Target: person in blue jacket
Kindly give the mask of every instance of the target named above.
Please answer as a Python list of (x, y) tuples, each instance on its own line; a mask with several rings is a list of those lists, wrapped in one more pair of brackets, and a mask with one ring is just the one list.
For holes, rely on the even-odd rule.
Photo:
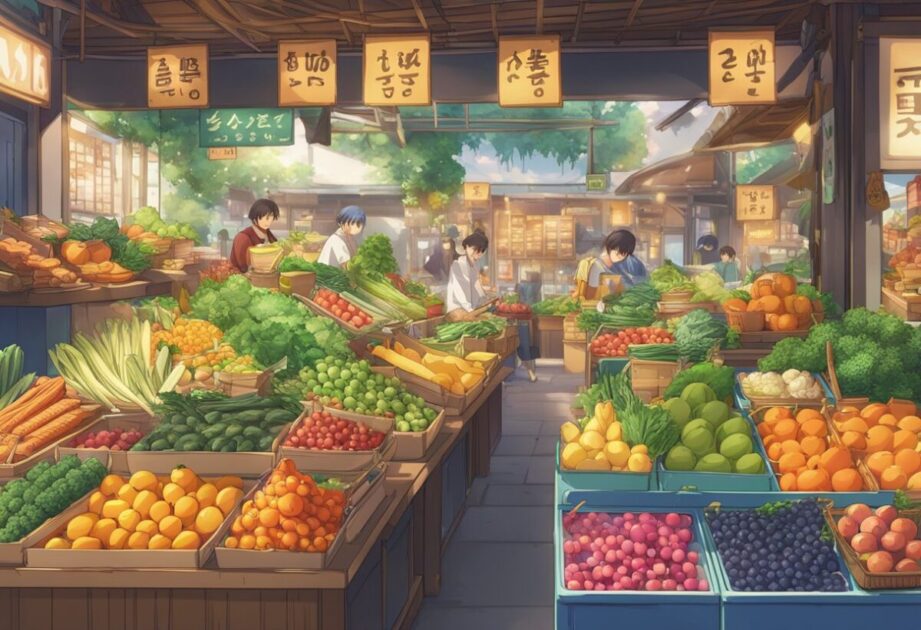
[(604, 253), (592, 267), (589, 273), (588, 284), (590, 288), (597, 288), (600, 283), (600, 277), (602, 273), (610, 273), (619, 275), (625, 288), (629, 288), (647, 281), (648, 275), (645, 265), (634, 254), (636, 246), (636, 236), (628, 230), (619, 229), (610, 233), (606, 238), (603, 245)]

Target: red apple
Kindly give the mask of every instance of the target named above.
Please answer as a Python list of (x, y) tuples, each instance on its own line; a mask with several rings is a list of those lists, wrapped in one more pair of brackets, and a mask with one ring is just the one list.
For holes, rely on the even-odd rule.
[(887, 526), (893, 522), (898, 516), (898, 511), (893, 505), (885, 505), (875, 509), (875, 514), (885, 522)]
[(878, 539), (882, 537), (888, 530), (888, 525), (883, 519), (878, 516), (871, 516), (860, 522), (860, 532), (869, 533), (873, 535)]
[(867, 518), (873, 514), (872, 510), (866, 504), (853, 504), (846, 509), (846, 515), (850, 517), (860, 524)]

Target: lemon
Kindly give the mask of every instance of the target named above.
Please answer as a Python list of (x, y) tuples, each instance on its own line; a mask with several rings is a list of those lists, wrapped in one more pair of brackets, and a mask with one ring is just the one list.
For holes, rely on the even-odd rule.
[(158, 524), (155, 521), (147, 519), (148, 520), (143, 520), (136, 526), (135, 531), (145, 533), (149, 536), (153, 536), (159, 532)]
[(229, 515), (230, 513), (243, 496), (243, 491), (235, 487), (226, 487), (218, 492), (215, 502), (216, 507), (218, 507), (225, 516)]
[(171, 540), (176, 538), (182, 530), (182, 523), (180, 519), (172, 514), (163, 518), (158, 524), (159, 532)]
[(608, 427), (606, 432), (605, 437), (608, 442), (615, 441), (620, 441), (623, 439), (622, 432), (622, 425), (618, 422), (612, 422)]
[(214, 506), (209, 506), (202, 509), (198, 514), (195, 520), (195, 530), (205, 538), (209, 537), (213, 533), (218, 529), (223, 521), (224, 517), (220, 509)]
[(138, 491), (147, 490), (152, 490), (156, 488), (158, 483), (158, 479), (154, 473), (147, 471), (138, 471), (132, 475), (128, 483)]
[(587, 451), (595, 451), (603, 449), (606, 442), (604, 436), (600, 433), (596, 431), (584, 431), (579, 440), (579, 444)]
[(172, 541), (167, 537), (161, 534), (156, 534), (150, 537), (147, 548), (152, 550), (167, 549), (171, 548)]
[(149, 515), (150, 509), (158, 500), (157, 494), (149, 490), (144, 490), (139, 492), (132, 504), (132, 508), (145, 518)]
[(102, 515), (105, 518), (110, 518), (117, 519), (120, 514), (124, 511), (130, 509), (130, 504), (124, 500), (118, 499), (113, 499), (105, 502), (103, 506)]
[(117, 522), (111, 518), (105, 518), (97, 521), (94, 525), (89, 535), (105, 543), (109, 541), (111, 535), (118, 527)]
[(104, 478), (100, 484), (99, 489), (100, 492), (107, 497), (114, 497), (119, 489), (125, 484), (125, 480), (121, 476), (114, 474), (109, 474)]
[(138, 525), (142, 519), (141, 515), (136, 511), (132, 509), (129, 509), (124, 511), (119, 515), (117, 520), (120, 527), (129, 532), (134, 532)]
[(613, 466), (621, 467), (626, 466), (630, 456), (630, 448), (624, 441), (612, 441), (607, 443), (604, 451), (609, 463)]
[(125, 501), (130, 505), (134, 502), (139, 493), (134, 487), (129, 484), (125, 484), (120, 487), (117, 493), (117, 497)]
[(71, 547), (73, 549), (88, 549), (97, 550), (102, 548), (102, 544), (98, 539), (86, 536), (75, 539)]
[(99, 519), (96, 514), (89, 512), (77, 516), (71, 519), (68, 523), (66, 533), (68, 539), (73, 541), (81, 537), (89, 536), (94, 526)]
[(565, 444), (567, 444), (578, 440), (581, 434), (581, 431), (575, 423), (571, 422), (565, 422), (560, 428), (561, 441)]
[(71, 543), (67, 539), (60, 537), (54, 537), (48, 541), (45, 545), (45, 549), (71, 549)]
[(127, 548), (138, 550), (147, 549), (150, 538), (150, 535), (144, 532), (136, 531), (128, 538)]
[(214, 505), (218, 494), (218, 490), (216, 486), (210, 483), (206, 483), (199, 487), (195, 494), (200, 507), (203, 508)]
[(169, 504), (165, 501), (160, 500), (154, 503), (150, 508), (148, 515), (150, 519), (157, 523), (158, 523), (165, 517), (171, 515), (171, 509)]
[(162, 496), (164, 500), (171, 505), (174, 505), (181, 498), (187, 494), (183, 487), (175, 483), (169, 482), (163, 488)]
[(184, 550), (194, 550), (199, 548), (201, 544), (201, 539), (198, 533), (194, 531), (187, 530), (181, 532), (174, 538), (171, 546), (173, 549)]
[(186, 526), (191, 525), (195, 518), (199, 510), (199, 505), (196, 499), (186, 496), (179, 499), (174, 506), (174, 515), (178, 517)]
[(116, 528), (110, 535), (107, 546), (108, 549), (123, 549), (126, 545), (130, 537), (130, 532), (120, 528)]
[(578, 464), (587, 457), (587, 453), (578, 442), (566, 444), (563, 450), (561, 457), (561, 461), (564, 468), (569, 469), (575, 469)]
[(646, 453), (635, 453), (630, 455), (627, 465), (627, 469), (632, 472), (650, 472), (652, 469), (652, 463), (649, 457)]
[(106, 500), (106, 496), (101, 492), (97, 490), (89, 497), (87, 510), (101, 516), (103, 506)]

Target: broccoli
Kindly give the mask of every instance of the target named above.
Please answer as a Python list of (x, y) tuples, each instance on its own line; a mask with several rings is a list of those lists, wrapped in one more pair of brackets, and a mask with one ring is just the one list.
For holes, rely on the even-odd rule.
[(7, 507), (10, 513), (14, 515), (18, 514), (24, 506), (24, 500), (20, 497), (14, 497), (10, 502)]
[(770, 354), (769, 354), (758, 361), (758, 369), (764, 372), (771, 371), (779, 373), (792, 368), (799, 369), (795, 362), (798, 355), (801, 355), (804, 343), (802, 339), (797, 337), (786, 337), (775, 344)]
[(876, 327), (875, 314), (865, 308), (858, 308), (849, 310), (845, 313), (842, 319), (844, 334), (849, 335), (863, 335), (870, 334)]
[(47, 462), (41, 462), (27, 472), (25, 476), (26, 480), (34, 483), (51, 465)]
[(7, 484), (4, 488), (3, 494), (12, 498), (21, 497), (29, 485), (24, 480), (18, 479), (20, 480), (15, 480)]
[(876, 366), (877, 360), (873, 353), (866, 351), (858, 353), (836, 366), (836, 372), (842, 393), (846, 396), (854, 396), (865, 395), (871, 389), (870, 385)]
[(863, 335), (846, 335), (839, 338), (833, 346), (836, 364), (853, 357), (862, 352), (868, 352), (872, 354), (877, 354), (880, 350), (879, 346), (874, 340), (867, 336)]

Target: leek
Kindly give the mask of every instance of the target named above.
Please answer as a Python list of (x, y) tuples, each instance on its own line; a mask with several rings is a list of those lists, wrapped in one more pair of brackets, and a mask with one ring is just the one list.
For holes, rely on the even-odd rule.
[(386, 302), (399, 310), (412, 320), (426, 319), (427, 309), (399, 291), (386, 280), (379, 280), (373, 279), (363, 274), (356, 274), (356, 282), (360, 288), (372, 295)]

